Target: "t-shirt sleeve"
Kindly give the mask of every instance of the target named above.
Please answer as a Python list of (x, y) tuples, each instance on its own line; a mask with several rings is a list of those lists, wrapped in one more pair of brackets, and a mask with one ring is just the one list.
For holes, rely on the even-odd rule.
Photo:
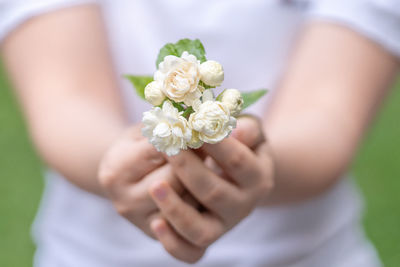
[(39, 15), (45, 13), (58, 9), (72, 6), (77, 5), (91, 3), (95, 3), (99, 1), (93, 0), (27, 0), (0, 0), (0, 42), (11, 32), (24, 22), (31, 18)]
[(356, 31), (379, 44), (387, 50), (398, 57), (400, 57), (400, 0), (311, 0), (308, 13), (308, 19), (316, 19), (335, 22), (346, 26)]

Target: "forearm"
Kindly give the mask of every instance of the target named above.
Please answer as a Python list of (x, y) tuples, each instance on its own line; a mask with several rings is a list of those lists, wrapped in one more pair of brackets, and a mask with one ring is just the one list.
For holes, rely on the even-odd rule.
[(372, 42), (345, 28), (325, 23), (312, 23), (304, 32), (277, 93), (273, 96), (273, 100), (264, 120), (265, 128), (274, 157), (275, 167), (275, 188), (270, 196), (265, 200), (269, 203), (277, 203), (299, 201), (318, 195), (338, 180), (348, 169), (360, 141), (396, 75), (398, 64), (394, 57)]
[(68, 179), (84, 189), (95, 193), (103, 194), (97, 182), (97, 165), (104, 151), (122, 130), (125, 126), (126, 122), (107, 45), (106, 35), (102, 24), (100, 12), (95, 5), (86, 5), (53, 12), (36, 18), (24, 24), (7, 38), (1, 48), (3, 59), (24, 111), (33, 141), (46, 164), (58, 171)]
[(100, 186), (97, 179), (99, 163), (105, 152), (127, 127), (126, 122), (122, 117), (107, 111), (103, 107), (99, 107), (89, 99), (64, 99), (63, 103), (71, 107), (68, 110), (60, 109), (56, 107), (47, 109), (47, 111), (43, 111), (40, 124), (34, 123), (30, 123), (30, 131), (35, 145), (42, 158), (49, 167), (60, 173), (71, 182), (88, 191), (100, 195), (104, 195), (103, 190)]

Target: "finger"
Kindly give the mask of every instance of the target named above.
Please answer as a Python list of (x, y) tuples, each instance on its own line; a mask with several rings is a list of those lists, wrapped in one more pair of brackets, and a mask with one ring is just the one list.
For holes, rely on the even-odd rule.
[(187, 190), (204, 206), (226, 220), (227, 211), (227, 207), (234, 207), (239, 201), (238, 197), (242, 194), (237, 187), (230, 182), (218, 176), (208, 168), (206, 166), (204, 162), (191, 151), (181, 151), (179, 155), (172, 157), (166, 157), (172, 168), (174, 173), (176, 173)]
[(200, 203), (188, 192), (186, 190), (181, 196), (183, 201), (197, 210), (199, 210), (201, 207)]
[(208, 156), (207, 157), (204, 161), (204, 163), (207, 167), (208, 168), (213, 172), (220, 177), (225, 178), (223, 179), (227, 179), (232, 182), (233, 182), (226, 174), (223, 170), (214, 160), (214, 159)]
[(127, 194), (131, 196), (130, 201), (132, 203), (136, 203), (142, 205), (137, 209), (144, 210), (149, 210), (151, 211), (158, 210), (157, 206), (149, 194), (148, 191), (151, 185), (158, 181), (166, 181), (173, 189), (178, 195), (183, 195), (185, 190), (185, 189), (181, 182), (177, 177), (171, 170), (171, 167), (166, 164), (153, 171), (146, 175), (143, 179), (139, 181), (133, 186), (127, 189), (128, 190)]
[(161, 213), (176, 231), (178, 233), (188, 241), (193, 244), (199, 247), (206, 247), (214, 241), (221, 235), (223, 234), (223, 230), (222, 223), (215, 217), (203, 215), (191, 206), (183, 201), (171, 188), (166, 182), (156, 182), (150, 190), (150, 193), (159, 208)]
[(127, 129), (125, 133), (124, 133), (126, 137), (132, 139), (132, 140), (136, 140), (145, 139), (145, 138), (142, 133), (141, 130), (143, 127), (143, 123), (138, 123), (132, 126), (128, 129)]
[(151, 222), (150, 226), (156, 237), (160, 241), (167, 252), (179, 260), (184, 261), (188, 263), (194, 263), (198, 261), (205, 253), (205, 249), (197, 247), (191, 244), (179, 236), (168, 224), (165, 220), (160, 218), (161, 219), (156, 219)]
[(151, 227), (151, 223), (156, 220), (158, 219), (162, 219), (162, 216), (158, 209), (154, 211), (150, 212), (149, 212), (147, 216), (144, 219), (141, 225), (137, 225), (141, 230), (151, 238), (153, 239), (157, 239), (152, 228)]
[(204, 144), (202, 148), (210, 157), (214, 159), (217, 163), (224, 171), (230, 177), (241, 187), (248, 187), (254, 185), (260, 179), (259, 174), (259, 167), (257, 163), (257, 158), (256, 154), (245, 145), (239, 141), (234, 138), (230, 137), (225, 139), (219, 143), (215, 144)]
[(165, 163), (165, 160), (161, 153), (155, 150), (155, 148), (144, 139), (134, 141), (130, 139), (124, 139), (113, 146), (110, 151), (109, 150), (99, 166), (99, 182), (105, 187), (111, 189), (115, 186), (135, 182), (142, 178), (145, 175)]
[(205, 160), (207, 157), (207, 155), (203, 150), (199, 149), (194, 149), (190, 150), (193, 151), (200, 159)]
[(266, 140), (262, 129), (261, 123), (257, 117), (250, 115), (243, 115), (238, 118), (236, 128), (231, 132), (231, 137), (233, 137), (250, 148), (253, 149)]

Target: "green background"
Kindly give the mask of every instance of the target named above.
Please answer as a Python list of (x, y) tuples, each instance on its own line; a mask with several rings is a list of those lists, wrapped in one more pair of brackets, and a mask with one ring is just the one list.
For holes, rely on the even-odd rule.
[[(16, 100), (0, 67), (0, 219), (0, 266), (11, 267), (18, 267), (31, 266), (34, 247), (30, 238), (30, 226), (36, 212), (42, 191), (43, 181), (41, 174), (42, 168), (39, 158), (35, 153), (29, 140), (21, 113), (17, 107)], [(398, 140), (400, 136), (400, 82), (396, 87), (389, 96), (386, 104), (360, 150), (353, 166), (353, 171), (364, 194), (368, 206), (364, 222), (367, 233), (376, 246), (386, 267), (400, 267), (400, 211), (398, 207), (400, 203), (400, 144)]]

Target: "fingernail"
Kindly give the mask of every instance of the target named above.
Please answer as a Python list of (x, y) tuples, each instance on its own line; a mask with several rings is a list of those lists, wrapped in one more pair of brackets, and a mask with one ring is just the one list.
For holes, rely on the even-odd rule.
[(165, 199), (167, 195), (167, 191), (165, 185), (162, 183), (158, 183), (153, 189), (153, 194), (157, 199), (161, 201)]

